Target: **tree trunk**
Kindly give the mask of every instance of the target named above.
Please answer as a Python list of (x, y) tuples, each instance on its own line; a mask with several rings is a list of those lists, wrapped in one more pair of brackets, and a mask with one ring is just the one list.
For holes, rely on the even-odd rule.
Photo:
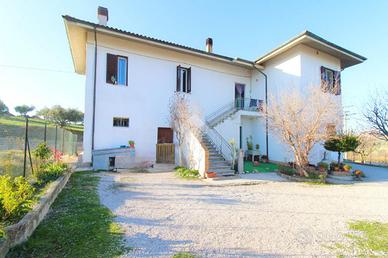
[(341, 152), (338, 152), (338, 165), (340, 165), (341, 156)]

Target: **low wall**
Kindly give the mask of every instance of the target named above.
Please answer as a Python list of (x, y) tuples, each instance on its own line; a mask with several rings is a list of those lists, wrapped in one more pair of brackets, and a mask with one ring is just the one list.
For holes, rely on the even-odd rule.
[(201, 176), (204, 177), (205, 173), (208, 169), (208, 151), (206, 147), (202, 143), (199, 139), (199, 136), (196, 136), (194, 133), (188, 132), (185, 138), (185, 142), (182, 147), (182, 152), (184, 164), (182, 164), (188, 168), (198, 170)]
[(29, 212), (17, 223), (9, 226), (5, 228), (5, 237), (0, 243), (0, 257), (5, 257), (9, 250), (11, 248), (25, 241), (29, 238), (48, 212), (50, 207), (55, 200), (57, 196), (62, 190), (66, 184), (72, 173), (70, 172), (51, 183), (48, 188), (44, 194), (40, 199), (39, 203)]
[(290, 176), (282, 173), (278, 171), (277, 174), (282, 177), (290, 181), (299, 182), (308, 182), (315, 183), (322, 182), (321, 179), (317, 179), (307, 178), (296, 176)]

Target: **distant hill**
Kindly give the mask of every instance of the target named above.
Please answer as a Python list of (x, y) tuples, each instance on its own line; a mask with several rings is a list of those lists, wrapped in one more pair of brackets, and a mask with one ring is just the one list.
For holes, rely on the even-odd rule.
[[(0, 124), (7, 125), (25, 126), (25, 118), (21, 116), (15, 116), (9, 113), (11, 115), (0, 115)], [(29, 125), (32, 126), (38, 126), (44, 127), (46, 123), (48, 127), (55, 127), (55, 125), (48, 123), (48, 121), (39, 118), (33, 117), (35, 118), (29, 118)], [(66, 125), (65, 129), (77, 134), (82, 135), (84, 127), (81, 125), (72, 124), (67, 126)]]

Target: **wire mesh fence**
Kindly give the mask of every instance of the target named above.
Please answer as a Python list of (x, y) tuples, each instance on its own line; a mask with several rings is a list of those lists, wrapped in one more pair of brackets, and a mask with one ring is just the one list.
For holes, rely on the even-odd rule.
[(6, 119), (0, 116), (0, 174), (7, 174), (13, 176), (30, 176), (35, 166), (35, 159), (32, 154), (32, 152), (40, 143), (45, 142), (53, 151), (55, 150), (66, 156), (77, 156), (80, 151), (79, 146), (79, 140), (81, 137), (77, 134), (49, 123), (48, 121), (30, 119), (26, 124), (26, 120), (19, 118), (18, 120)]
[(369, 164), (376, 165), (382, 165), (387, 166), (388, 164), (388, 150), (383, 149), (381, 150), (377, 150), (368, 155), (364, 157), (359, 154), (351, 152), (347, 152), (346, 159), (351, 161), (353, 162)]

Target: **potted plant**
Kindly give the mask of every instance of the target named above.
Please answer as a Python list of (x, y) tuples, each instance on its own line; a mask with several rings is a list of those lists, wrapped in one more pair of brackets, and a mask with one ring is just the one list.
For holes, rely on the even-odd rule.
[(248, 151), (249, 150), (253, 150), (253, 147), (252, 136), (250, 136), (246, 138), (247, 144)]
[(256, 167), (260, 165), (259, 161), (254, 161), (253, 165)]
[(205, 173), (205, 177), (208, 178), (214, 178), (218, 175), (217, 174), (216, 172), (211, 172), (209, 171)]
[(353, 173), (354, 178), (360, 180), (361, 180), (361, 177), (365, 177), (364, 173), (360, 170), (355, 170)]
[(329, 165), (327, 163), (323, 162), (319, 162), (317, 165), (320, 172), (327, 172)]
[(259, 144), (256, 144), (256, 150), (259, 150), (260, 146)]
[(346, 163), (343, 167), (343, 169), (345, 172), (349, 172), (352, 168), (353, 167), (347, 164)]
[(262, 155), (261, 158), (262, 162), (267, 163), (269, 162), (268, 157), (266, 155)]
[(131, 148), (135, 148), (135, 142), (133, 140), (129, 140), (128, 143), (130, 147)]

